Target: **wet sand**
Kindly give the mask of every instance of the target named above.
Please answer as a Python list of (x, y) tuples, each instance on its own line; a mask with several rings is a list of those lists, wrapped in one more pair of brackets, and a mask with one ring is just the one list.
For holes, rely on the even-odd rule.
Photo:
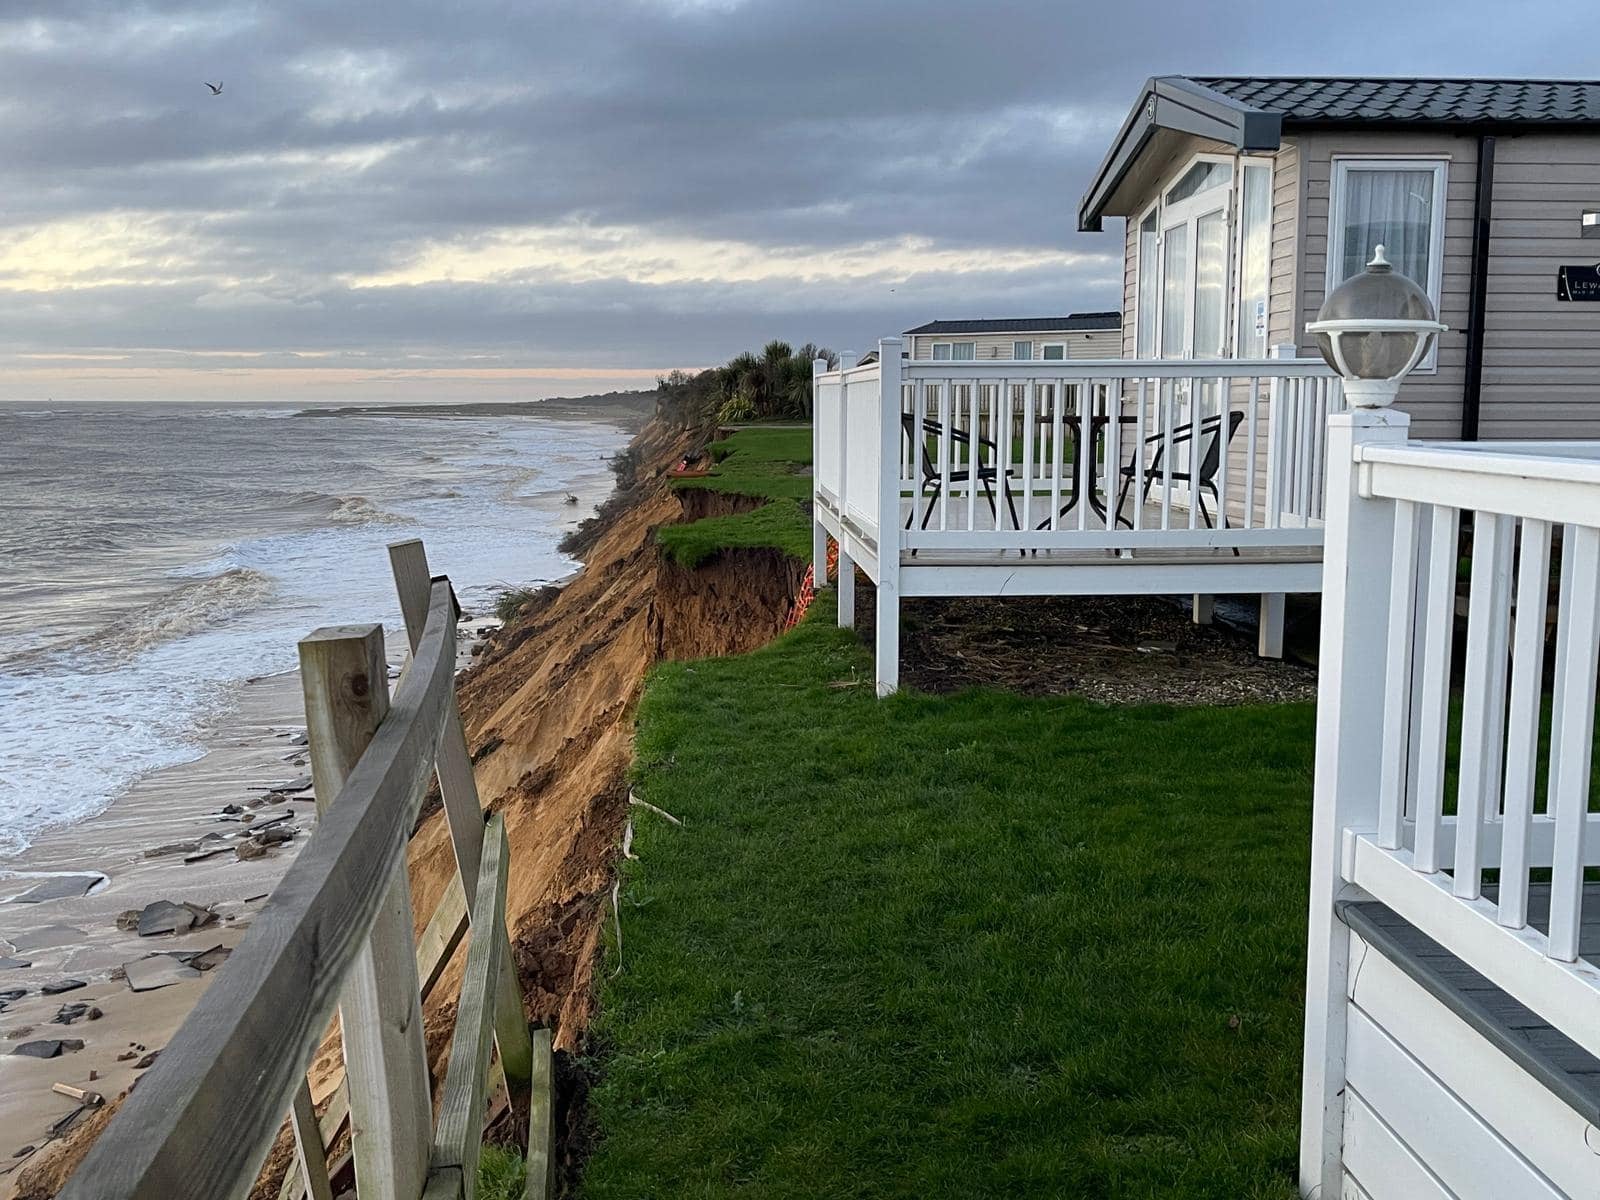
[[(308, 776), (298, 673), (291, 672), (246, 683), (235, 711), (203, 739), (203, 757), (149, 774), (102, 813), (79, 824), (47, 832), (0, 871), (0, 955), (29, 960), (31, 966), (0, 969), (0, 991), (28, 989), (0, 1014), (0, 1200), (12, 1195), (17, 1171), (39, 1159), (15, 1155), (27, 1145), (49, 1153), (52, 1127), (79, 1107), (78, 1102), (50, 1090), (57, 1081), (115, 1098), (143, 1072), (137, 1065), (150, 1052), (162, 1049), (225, 963), (193, 979), (137, 994), (120, 975), (122, 965), (155, 954), (234, 948), (316, 825), (313, 791), (252, 808), (270, 786)], [(262, 857), (240, 861), (232, 848), (198, 862), (186, 862), (183, 853), (146, 857), (144, 850), (218, 834), (231, 846), (256, 824), (289, 811), (296, 836)], [(147, 937), (116, 927), (119, 914), (159, 900), (190, 903), (216, 912), (218, 920), (201, 930)], [(51, 878), (97, 872), (109, 877), (87, 895), (20, 904), (12, 898)], [(21, 1043), (53, 1039), (82, 1039), (83, 1049), (46, 1060), (12, 1054)], [(480, 630), (498, 623), (485, 616), (461, 622), (457, 668), (466, 667)], [(104, 1016), (63, 1025), (51, 1022), (63, 1006), (80, 1003), (100, 1009)], [(392, 677), (399, 667), (405, 642), (402, 631), (385, 630)], [(41, 987), (66, 979), (84, 980), (86, 986), (56, 995), (42, 995)], [(219, 810), (233, 803), (256, 815), (249, 824), (222, 818)]]
[[(203, 758), (148, 774), (104, 812), (80, 824), (46, 832), (23, 855), (4, 864), (13, 877), (0, 876), (0, 898), (27, 891), (44, 875), (101, 872), (110, 878), (89, 895), (34, 904), (0, 902), (0, 939), (32, 966), (0, 970), (0, 990), (27, 988), (0, 1016), (0, 1171), (19, 1163), (12, 1155), (25, 1145), (43, 1145), (50, 1126), (79, 1106), (49, 1089), (59, 1081), (114, 1097), (132, 1082), (145, 1052), (163, 1047), (217, 971), (157, 990), (134, 993), (125, 980), (112, 978), (123, 964), (156, 952), (193, 951), (237, 944), (252, 917), (305, 842), (315, 818), (311, 792), (253, 810), (257, 823), (292, 809), (295, 839), (254, 860), (240, 861), (231, 849), (200, 862), (186, 863), (182, 853), (147, 859), (143, 850), (177, 842), (193, 842), (208, 833), (239, 836), (248, 826), (215, 816), (225, 804), (246, 804), (264, 794), (247, 789), (308, 775), (303, 748), (290, 745), (304, 718), (297, 674), (285, 674), (248, 683), (226, 728), (207, 736)], [(206, 929), (148, 938), (116, 928), (118, 913), (164, 899), (211, 907), (219, 918)], [(82, 1039), (84, 1049), (46, 1060), (12, 1054), (19, 1043), (58, 1038)], [(105, 1013), (100, 1020), (80, 1019), (69, 1026), (50, 1023), (63, 1004), (88, 1003)], [(56, 996), (41, 995), (40, 987), (62, 979), (81, 979), (88, 985)], [(12, 1175), (0, 1177), (0, 1196), (9, 1195)], [(118, 1057), (138, 1045), (147, 1049), (120, 1063)]]

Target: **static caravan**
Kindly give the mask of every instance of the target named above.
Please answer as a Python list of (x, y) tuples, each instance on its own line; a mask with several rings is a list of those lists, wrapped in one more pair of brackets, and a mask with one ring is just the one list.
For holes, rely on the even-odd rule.
[(1167, 76), (1149, 79), (1080, 203), (1079, 229), (1099, 231), (1109, 216), (1125, 219), (1122, 355), (1142, 359), (1258, 358), (1274, 346), (1295, 345), (1302, 356), (1316, 353), (1304, 330), (1329, 291), (1364, 265), (1380, 242), (1394, 265), (1426, 289), (1450, 331), (1408, 381), (1400, 397), (1417, 437), (1476, 439), (1592, 438), (1600, 434), (1600, 402), (1594, 389), (1600, 341), (1600, 83), (1513, 80)]
[(1054, 361), (1119, 357), (1122, 353), (1121, 312), (1103, 311), (1053, 317), (931, 321), (904, 333), (906, 352), (915, 361), (981, 361), (985, 360)]

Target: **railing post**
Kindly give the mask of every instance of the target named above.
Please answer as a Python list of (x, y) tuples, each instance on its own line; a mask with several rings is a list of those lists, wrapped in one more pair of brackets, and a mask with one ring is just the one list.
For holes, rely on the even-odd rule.
[[(1278, 495), (1281, 480), (1280, 458), (1283, 441), (1279, 413), (1283, 395), (1281, 380), (1275, 376), (1269, 382), (1268, 418), (1269, 422), (1267, 476), (1262, 526), (1269, 528), (1278, 526), (1281, 508)], [(1283, 657), (1285, 593), (1261, 593), (1258, 618), (1258, 657), (1279, 659)], [(1297, 347), (1290, 342), (1269, 347), (1269, 357), (1275, 359), (1292, 359), (1297, 357)]]
[(881, 697), (898, 689), (900, 604), (899, 583), (901, 549), (900, 509), (901, 492), (900, 463), (902, 383), (901, 338), (889, 338), (879, 341), (880, 393), (879, 497), (877, 506), (878, 576), (876, 599), (876, 691)]
[(1341, 873), (1341, 845), (1345, 828), (1377, 829), (1385, 703), (1385, 666), (1391, 570), (1412, 570), (1412, 563), (1393, 564), (1394, 503), (1361, 496), (1358, 454), (1365, 445), (1404, 443), (1410, 419), (1400, 411), (1363, 409), (1333, 415), (1329, 420), (1322, 620), (1316, 738), (1299, 1181), (1302, 1194), (1332, 1198), (1341, 1195), (1349, 932), (1336, 915), (1335, 903), (1348, 890)]
[[(340, 1022), (350, 1089), (355, 1169), (364, 1200), (416, 1200), (426, 1181), (432, 1121), (429, 1077), (413, 941), (413, 923), (406, 861), (400, 858), (364, 945), (349, 969), (341, 995)], [(320, 628), (298, 644), (312, 773), (319, 812), (333, 802), (390, 708), (382, 625)]]
[[(468, 913), (473, 912), (484, 841), (484, 816), (454, 688), (445, 709), (444, 725), (435, 761), (435, 769), (455, 853)], [(521, 990), (508, 944), (496, 988), (495, 1031), (501, 1066), (513, 1094), (525, 1093), (531, 1076), (532, 1050)], [(390, 544), (389, 553), (410, 647), (415, 651), (424, 629), (432, 582), (423, 542), (414, 539)]]
[[(811, 417), (812, 421), (813, 522), (812, 543), (813, 586), (817, 591), (829, 585), (826, 552), (828, 534), (816, 513), (820, 500), (820, 472), (824, 454), (820, 439), (820, 377), (827, 372), (827, 361), (821, 357), (813, 360)], [(842, 478), (844, 461), (839, 460)], [(842, 425), (843, 413), (841, 404), (840, 419)]]

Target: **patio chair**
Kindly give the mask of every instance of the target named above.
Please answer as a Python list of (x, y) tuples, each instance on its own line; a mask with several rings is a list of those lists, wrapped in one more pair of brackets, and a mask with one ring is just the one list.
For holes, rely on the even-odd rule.
[[(921, 423), (921, 436), (918, 435), (915, 417), (909, 413), (901, 413), (903, 433), (915, 447), (919, 473), (918, 496), (926, 498), (920, 528), (926, 530), (945, 482), (928, 451), (927, 438), (942, 438), (946, 432), (940, 421), (924, 418)], [(980, 436), (977, 440), (977, 482), (982, 486), (992, 516), (999, 527), (999, 517), (993, 485), (998, 478), (1014, 528), (1021, 528), (1009, 480), (1013, 473), (1008, 466), (1002, 474), (995, 465), (998, 461), (998, 446), (994, 441)], [(948, 435), (953, 447), (970, 446), (972, 439), (970, 432), (952, 426)], [(947, 477), (950, 484), (968, 483), (972, 479), (971, 457), (966, 468), (948, 471)], [(910, 529), (916, 515), (914, 503), (903, 527)], [(983, 465), (984, 451), (989, 451), (989, 465)]]
[[(1168, 431), (1147, 436), (1131, 461), (1119, 468), (1123, 480), (1116, 507), (1119, 520), (1128, 495), (1136, 480), (1142, 480), (1138, 503), (1147, 503), (1152, 489), (1157, 482), (1166, 478), (1164, 455), (1170, 442), (1174, 460), (1170, 477), (1173, 482), (1189, 484), (1191, 496), (1198, 505), (1207, 529), (1213, 527), (1212, 517), (1205, 504), (1204, 495), (1208, 490), (1217, 504), (1223, 528), (1228, 528), (1226, 513), (1221, 511), (1221, 502), (1215, 482), (1224, 444), (1221, 436), (1222, 420), (1220, 414), (1204, 418), (1196, 425), (1187, 423)], [(1229, 445), (1244, 418), (1243, 411), (1229, 411), (1226, 441)], [(1198, 469), (1191, 474), (1192, 458), (1188, 448), (1196, 432), (1200, 438)], [(1144, 465), (1144, 447), (1157, 447), (1148, 465)]]

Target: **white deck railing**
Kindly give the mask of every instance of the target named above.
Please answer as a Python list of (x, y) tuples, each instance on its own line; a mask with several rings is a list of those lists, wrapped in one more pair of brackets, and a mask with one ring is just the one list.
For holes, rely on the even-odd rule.
[(895, 516), (907, 551), (1036, 550), (1306, 546), (1320, 544), (1326, 417), (1343, 406), (1339, 386), (1321, 359), (1170, 361), (1117, 360), (913, 362), (896, 359), (816, 375), (817, 498), (872, 538), (888, 513), (882, 483), (886, 459), (898, 480)]
[[(1301, 1185), (1338, 1195), (1349, 939), (1333, 911), (1338, 898), (1376, 898), (1591, 1054), (1600, 1055), (1600, 969), (1580, 956), (1585, 867), (1600, 865), (1600, 817), (1590, 813), (1597, 668), (1600, 654), (1600, 443), (1414, 444), (1402, 413), (1359, 413), (1334, 418), (1330, 446), (1308, 981), (1306, 1080)], [(1471, 517), (1471, 557), (1459, 722), (1455, 718), (1451, 675), (1463, 516)], [(1549, 919), (1530, 919), (1530, 873), (1549, 879)], [(1553, 686), (1545, 693), (1548, 622), (1555, 579)], [(1497, 887), (1486, 892), (1485, 873), (1497, 872)]]

